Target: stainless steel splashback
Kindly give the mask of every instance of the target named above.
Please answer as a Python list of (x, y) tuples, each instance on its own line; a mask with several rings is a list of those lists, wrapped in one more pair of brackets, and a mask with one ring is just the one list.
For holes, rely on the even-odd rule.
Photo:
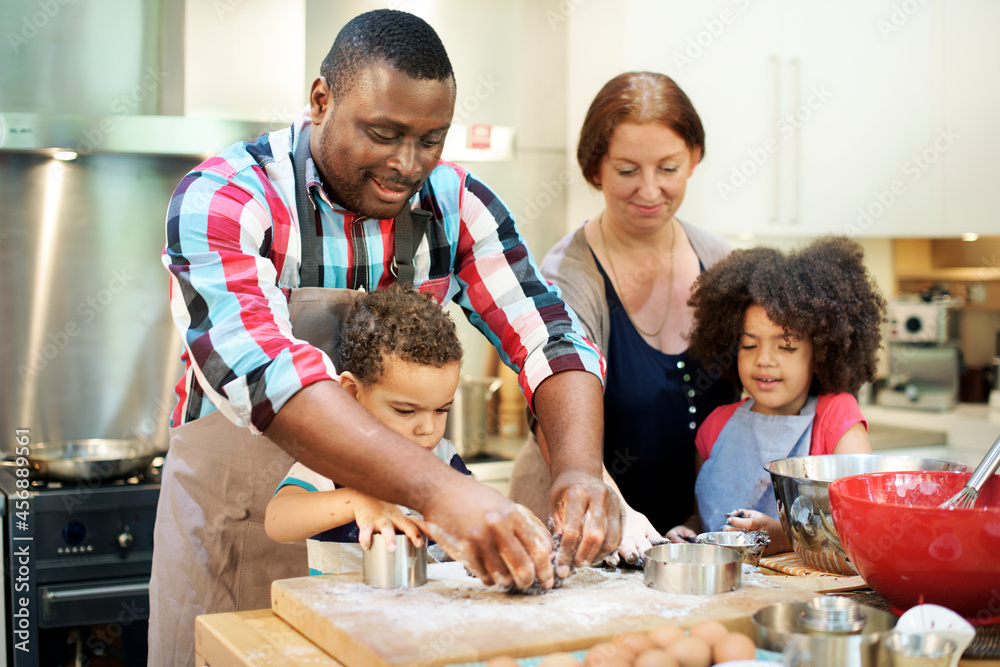
[(0, 331), (0, 381), (6, 395), (0, 403), (0, 430), (6, 450), (15, 428), (30, 429), (33, 442), (70, 439), (136, 437), (165, 445), (168, 413), (173, 404), (171, 384), (180, 376), (180, 341), (170, 321), (167, 300), (167, 276), (158, 259), (164, 243), (163, 224), (168, 197), (184, 173), (197, 164), (197, 158), (112, 154), (86, 155), (65, 163), (40, 154), (0, 152), (0, 291), (4, 302)]
[[(52, 159), (55, 148), (79, 148), (69, 141), (81, 127), (99, 127), (102, 119), (0, 114), (0, 126), (5, 126), (9, 140), (0, 142), (0, 444), (0, 450), (12, 449), (14, 429), (30, 429), (32, 442), (93, 438), (138, 438), (166, 448), (169, 414), (175, 403), (173, 386), (181, 374), (181, 340), (172, 323), (168, 305), (168, 276), (159, 259), (164, 245), (164, 221), (170, 195), (183, 175), (204, 158), (197, 155), (160, 155), (173, 136), (175, 146), (189, 145), (197, 137), (205, 153), (215, 153), (234, 141), (253, 137), (269, 128), (261, 124), (216, 122), (207, 126), (199, 119), (137, 117), (125, 119), (113, 142), (119, 152), (82, 152), (72, 162)], [(128, 124), (142, 123), (144, 130), (131, 145), (127, 145)]]

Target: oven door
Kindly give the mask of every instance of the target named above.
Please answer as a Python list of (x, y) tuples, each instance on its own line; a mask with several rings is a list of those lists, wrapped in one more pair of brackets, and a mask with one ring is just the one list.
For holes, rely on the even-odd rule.
[(80, 583), (43, 585), (38, 587), (38, 597), (40, 605), (38, 621), (41, 628), (52, 628), (101, 623), (117, 623), (126, 626), (138, 621), (146, 621), (149, 616), (149, 577), (97, 580)]

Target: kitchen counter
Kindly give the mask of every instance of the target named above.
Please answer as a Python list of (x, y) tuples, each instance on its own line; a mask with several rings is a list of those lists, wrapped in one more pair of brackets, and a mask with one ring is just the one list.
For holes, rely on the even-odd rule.
[[(1000, 433), (1000, 411), (992, 410), (985, 404), (960, 404), (951, 410), (942, 412), (928, 412), (871, 405), (861, 405), (862, 412), (869, 421), (870, 439), (874, 450), (905, 448), (918, 450), (905, 452), (921, 455), (930, 455), (960, 462), (974, 467), (978, 464)], [(908, 439), (914, 444), (906, 444)]]

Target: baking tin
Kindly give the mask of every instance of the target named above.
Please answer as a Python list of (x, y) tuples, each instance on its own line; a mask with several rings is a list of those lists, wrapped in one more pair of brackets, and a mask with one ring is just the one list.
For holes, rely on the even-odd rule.
[(715, 531), (697, 534), (698, 542), (723, 546), (731, 549), (738, 553), (743, 562), (755, 566), (759, 565), (760, 558), (769, 541), (754, 540), (751, 535), (743, 531)]
[[(807, 629), (803, 623), (809, 603), (804, 602), (774, 604), (757, 611), (752, 618), (755, 634), (754, 638), (759, 648), (780, 653), (789, 648), (794, 652), (809, 656), (812, 665), (835, 665), (839, 667), (881, 667), (888, 660), (881, 642), (895, 627), (896, 617), (889, 612), (866, 607), (863, 612), (864, 622), (859, 631), (852, 633), (835, 632), (823, 633)], [(844, 627), (846, 621), (839, 620), (831, 622), (834, 627)], [(856, 621), (857, 615), (849, 612), (843, 615)]]
[(742, 564), (739, 554), (729, 548), (711, 544), (672, 543), (651, 547), (643, 553), (644, 582), (648, 586), (667, 593), (706, 595), (722, 593), (738, 589), (741, 581)]
[(423, 585), (427, 580), (427, 548), (426, 537), (421, 547), (415, 547), (405, 534), (396, 534), (395, 539), (395, 551), (388, 551), (386, 541), (381, 533), (374, 533), (371, 548), (363, 551), (363, 582), (371, 586), (386, 588), (411, 588)]

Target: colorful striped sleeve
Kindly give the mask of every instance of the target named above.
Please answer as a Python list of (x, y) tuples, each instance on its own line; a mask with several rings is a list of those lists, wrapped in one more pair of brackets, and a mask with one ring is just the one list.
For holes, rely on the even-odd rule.
[(171, 199), (167, 219), (167, 243), (162, 260), (171, 275), (171, 311), (180, 331), (199, 386), (211, 400), (232, 422), (262, 433), (281, 406), (300, 389), (318, 380), (336, 378), (336, 372), (326, 354), (292, 336), (286, 297), (278, 287), (279, 267), (273, 257), (284, 259), (287, 249), (273, 247), (275, 237), (287, 238), (292, 225), (291, 214), (258, 164), (238, 145), (202, 164), (182, 180)]
[(494, 344), (503, 359), (519, 370), (519, 382), (529, 406), (533, 405), (533, 393), (539, 384), (554, 373), (569, 370), (586, 370), (604, 381), (605, 367), (603, 355), (586, 337), (576, 315), (561, 298), (559, 289), (545, 281), (524, 241), (517, 230), (511, 213), (498, 196), (472, 175), (465, 172), (459, 203), (459, 233), (455, 262), (456, 276), (463, 287), (456, 300), (469, 314), (470, 321)]

